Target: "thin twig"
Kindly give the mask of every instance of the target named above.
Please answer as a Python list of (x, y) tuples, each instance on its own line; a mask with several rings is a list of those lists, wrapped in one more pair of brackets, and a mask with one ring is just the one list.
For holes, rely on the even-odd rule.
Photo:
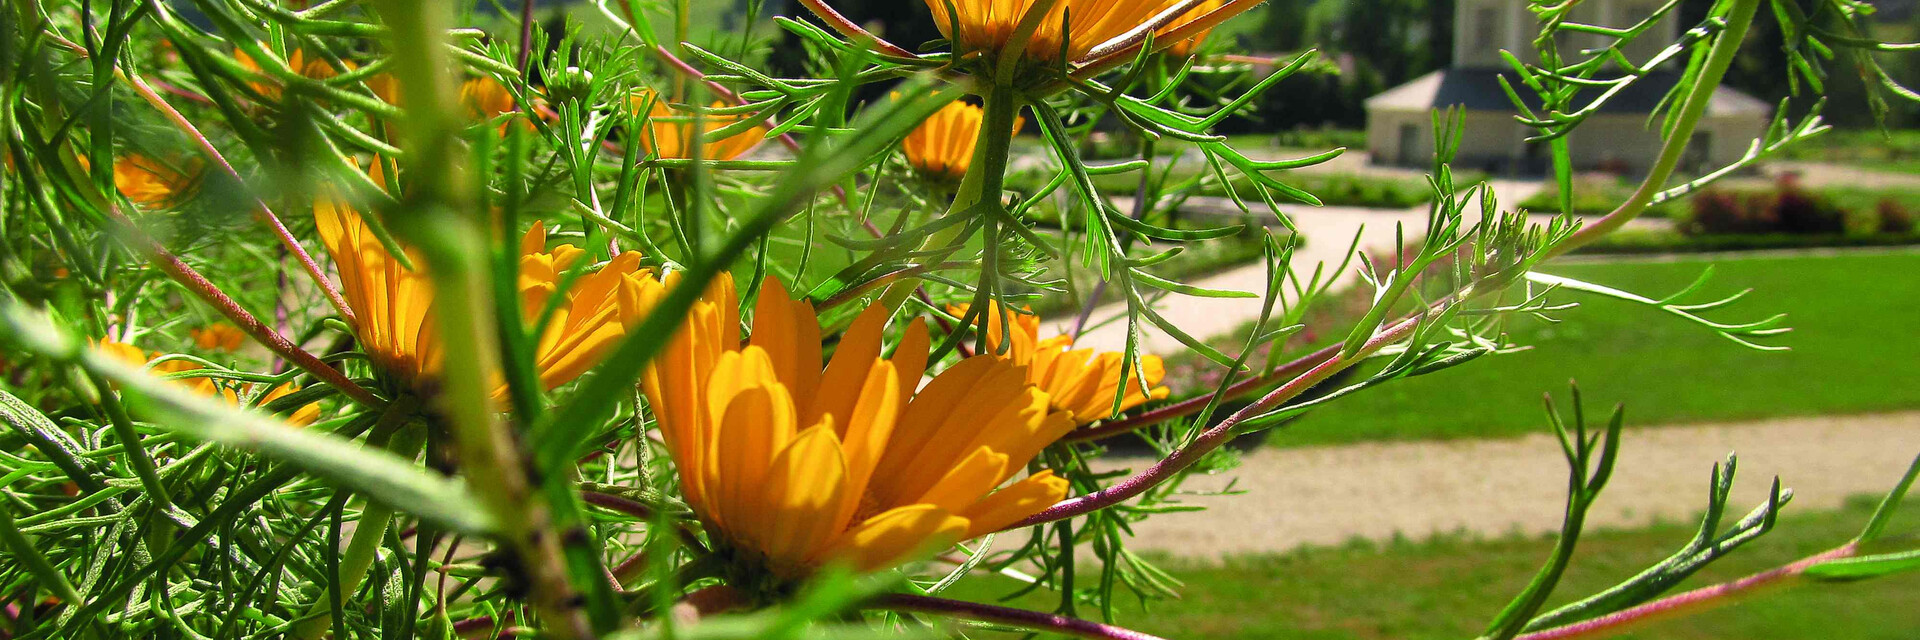
[(528, 74), (533, 34), (533, 18), (536, 0), (523, 0), (520, 17), (521, 22), (520, 31), (519, 53), (517, 63), (523, 77)]
[(1628, 625), (1641, 623), (1706, 607), (1727, 604), (1735, 596), (1764, 587), (1776, 585), (1800, 576), (1811, 567), (1826, 562), (1855, 555), (1858, 549), (1854, 542), (1786, 565), (1728, 582), (1704, 587), (1650, 602), (1586, 621), (1518, 636), (1515, 640), (1562, 640), (1570, 638), (1594, 637), (1615, 633)]
[(110, 217), (126, 229), (132, 244), (142, 250), (154, 264), (177, 283), (220, 313), (236, 326), (274, 353), (363, 405), (380, 406), (385, 403), (368, 390), (356, 384), (340, 372), (276, 332), (242, 307), (190, 266), (141, 230), (115, 206), (110, 205), (106, 208)]
[(1694, 131), (1735, 58), (1760, 4), (1759, 0), (1736, 0), (1728, 15), (1726, 26), (1716, 38), (1709, 52), (1704, 68), (1679, 109), (1676, 123), (1672, 128), (1652, 169), (1628, 200), (1602, 218), (1584, 226), (1566, 241), (1554, 248), (1553, 255), (1558, 256), (1590, 243), (1622, 227), (1643, 213), (1665, 186), (1691, 142)]
[[(281, 220), (258, 194), (248, 191), (253, 196), (257, 217), (267, 224), (281, 244), (302, 266), (308, 275), (320, 289), (342, 319), (352, 325), (357, 325), (352, 310), (324, 272)], [(197, 144), (202, 152), (238, 184), (244, 185), (244, 179), (209, 140), (185, 116), (175, 109), (139, 76), (116, 70), (116, 74), (131, 85), (144, 99)]]
[(800, 0), (803, 5), (832, 28), (848, 38), (871, 46), (882, 54), (897, 58), (918, 59), (916, 55), (868, 31), (838, 12), (822, 0)]
[[(1077, 341), (1110, 284), (1110, 280), (1101, 279), (1087, 298), (1072, 327), (1069, 339)], [(1137, 221), (1143, 219), (1148, 210), (1149, 191), (1152, 187), (1153, 170), (1142, 170), (1136, 188), (1129, 218)], [(1150, 161), (1155, 153), (1155, 146), (1151, 138), (1143, 138), (1141, 144), (1142, 156)]]

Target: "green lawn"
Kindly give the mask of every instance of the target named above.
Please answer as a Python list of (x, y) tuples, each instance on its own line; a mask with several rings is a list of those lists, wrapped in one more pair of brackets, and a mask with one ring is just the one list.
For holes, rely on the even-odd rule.
[[(1219, 640), (1406, 640), (1471, 638), (1478, 635), (1495, 612), (1523, 586), (1553, 545), (1551, 537), (1484, 541), (1445, 540), (1305, 550), (1288, 554), (1234, 557), (1220, 563), (1167, 562), (1164, 567), (1185, 584), (1180, 601), (1152, 602), (1145, 611), (1130, 601), (1120, 607), (1117, 623), (1165, 637)], [(1620, 637), (1640, 639), (1911, 640), (1920, 624), (1920, 571), (1875, 581), (1766, 591), (1730, 606), (1693, 616), (1657, 621)], [(1775, 530), (1679, 586), (1683, 590), (1758, 572), (1837, 546), (1857, 533), (1871, 511), (1869, 500), (1838, 512), (1795, 514), (1790, 506)], [(1693, 534), (1692, 524), (1671, 524), (1642, 530), (1594, 532), (1581, 540), (1577, 558), (1548, 608), (1612, 585), (1673, 552)], [(948, 596), (989, 600), (1013, 590), (1013, 581), (993, 576), (959, 584)], [(1915, 503), (1910, 501), (1890, 532), (1910, 534), (1916, 529)], [(1042, 592), (1015, 601), (1019, 606), (1051, 608), (1058, 596)]]
[(1511, 328), (1518, 342), (1536, 347), (1530, 351), (1487, 358), (1447, 371), (1382, 386), (1311, 413), (1267, 440), (1288, 445), (1380, 440), (1516, 436), (1541, 429), (1540, 393), (1565, 391), (1564, 380), (1577, 380), (1591, 403), (1626, 402), (1629, 425), (1643, 425), (1920, 409), (1920, 340), (1914, 339), (1914, 312), (1920, 309), (1920, 252), (1906, 251), (1878, 255), (1706, 257), (1668, 262), (1627, 261), (1554, 265), (1544, 270), (1658, 298), (1683, 288), (1711, 263), (1716, 277), (1697, 300), (1704, 301), (1751, 287), (1749, 299), (1709, 316), (1720, 321), (1747, 321), (1786, 311), (1794, 331), (1773, 341), (1794, 350), (1772, 354), (1745, 349), (1699, 326), (1652, 309), (1583, 294), (1561, 294), (1561, 299), (1581, 302), (1582, 307), (1558, 313), (1560, 325), (1520, 319)]

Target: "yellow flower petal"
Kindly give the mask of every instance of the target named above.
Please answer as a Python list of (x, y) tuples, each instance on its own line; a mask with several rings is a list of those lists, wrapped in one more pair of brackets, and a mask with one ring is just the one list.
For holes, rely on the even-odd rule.
[(914, 504), (893, 509), (862, 522), (835, 541), (823, 557), (815, 560), (845, 562), (860, 571), (870, 571), (898, 564), (914, 552), (926, 552), (942, 548), (960, 540), (968, 530), (968, 521), (932, 505)]
[(849, 498), (857, 494), (846, 490), (847, 470), (841, 446), (829, 421), (805, 430), (782, 450), (772, 463), (766, 485), (768, 516), (760, 522), (766, 555), (783, 564), (777, 568), (785, 574), (803, 570), (803, 561), (816, 555), (845, 528), (847, 503), (858, 502)]
[(967, 537), (975, 537), (1001, 530), (1062, 500), (1070, 489), (1067, 479), (1056, 477), (1051, 470), (1044, 470), (996, 492), (962, 511), (971, 524)]
[[(728, 522), (739, 523), (737, 531), (743, 534), (764, 533), (765, 529), (745, 524), (764, 518), (767, 514), (762, 498), (768, 473), (776, 453), (786, 448), (797, 432), (792, 402), (784, 387), (769, 377), (759, 379), (733, 393), (725, 409), (709, 451), (708, 488), (712, 520), (722, 527)], [(764, 359), (763, 353), (751, 348), (745, 357), (730, 353), (716, 373), (731, 372), (725, 364), (742, 360)], [(750, 540), (749, 543), (761, 543), (765, 540)]]

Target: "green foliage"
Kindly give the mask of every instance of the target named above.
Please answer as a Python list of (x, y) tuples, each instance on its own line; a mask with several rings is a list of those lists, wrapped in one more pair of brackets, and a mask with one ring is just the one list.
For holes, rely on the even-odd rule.
[[(1461, 112), (1434, 114), (1438, 151), (1422, 186), (1310, 172), (1346, 149), (1313, 149), (1277, 158), (1246, 154), (1219, 132), (1292, 84), (1331, 70), (1313, 50), (1289, 56), (1268, 73), (1167, 54), (1169, 46), (1256, 4), (1240, 0), (1192, 17), (1127, 3), (1117, 36), (1050, 54), (1028, 49), (1057, 0), (1043, 0), (1010, 31), (906, 50), (815, 1), (816, 22), (759, 15), (764, 3), (745, 0), (738, 33), (713, 28), (716, 3), (594, 1), (596, 27), (543, 29), (509, 7), (384, 0), (287, 6), (272, 0), (165, 2), (22, 0), (0, 16), (0, 342), (8, 346), (0, 453), (3, 634), (37, 638), (446, 637), (464, 636), (789, 638), (902, 632), (928, 614), (1107, 638), (1131, 632), (1075, 618), (1083, 607), (1110, 621), (1127, 599), (1178, 595), (1172, 576), (1126, 545), (1134, 521), (1172, 511), (1184, 477), (1225, 467), (1229, 440), (1519, 350), (1510, 323), (1562, 313), (1581, 291), (1669, 312), (1694, 334), (1754, 347), (1784, 331), (1778, 319), (1723, 324), (1700, 315), (1731, 303), (1646, 298), (1598, 277), (1593, 284), (1533, 272), (1645, 211), (1823, 130), (1818, 117), (1779, 118), (1746, 159), (1675, 187), (1670, 174), (1757, 15), (1758, 0), (1724, 0), (1660, 59), (1689, 60), (1684, 83), (1660, 112), (1667, 141), (1653, 172), (1614, 214), (1589, 226), (1505, 210), (1484, 185), (1449, 166), (1465, 134)], [(992, 378), (1032, 404), (965, 410), (1097, 422), (1010, 464), (974, 454), (953, 469), (915, 468), (942, 482), (909, 508), (867, 515), (868, 495), (812, 496), (850, 457), (807, 459), (786, 478), (766, 470), (794, 450), (764, 436), (820, 406), (802, 369), (815, 348), (875, 354), (921, 335), (897, 327), (930, 318), (928, 371), (876, 371), (851, 408), (866, 430), (823, 421), (807, 434), (827, 452), (871, 453), (884, 447), (855, 434), (919, 433), (957, 417), (889, 413), (925, 376), (983, 357), (1029, 358)], [(1523, 115), (1553, 150), (1561, 194), (1572, 196), (1565, 135), (1584, 120), (1575, 93), (1635, 83), (1647, 61), (1624, 60), (1620, 46), (1645, 33), (1570, 25), (1562, 9), (1541, 5), (1543, 66), (1516, 65), (1519, 79), (1546, 104)], [(1042, 392), (1037, 367), (1067, 344), (1032, 334), (1017, 349), (987, 309), (1065, 291), (1070, 301), (1121, 300), (1129, 346), (1093, 359), (1098, 384)], [(1585, 511), (1609, 475), (1622, 423), (1590, 429), (1578, 414), (1553, 424), (1569, 456), (1569, 517), (1557, 552), (1489, 632), (1504, 639), (1533, 622), (1565, 576)], [(1328, 202), (1426, 206), (1425, 224), (1399, 227), (1393, 251), (1327, 268), (1292, 264), (1302, 241), (1292, 219)], [(1121, 415), (1151, 367), (1138, 338), (1148, 326), (1175, 338), (1222, 373), (1199, 410)], [(1443, 3), (1389, 2), (1344, 7), (1344, 47), (1379, 47), (1368, 71), (1396, 79), (1427, 63), (1398, 49)], [(1812, 20), (1777, 5), (1795, 82), (1823, 87), (1825, 50), (1886, 47), (1857, 37), (1858, 5), (1826, 3)], [(838, 548), (891, 551), (897, 534), (939, 553), (976, 509), (1010, 517), (949, 570), (935, 562), (851, 579), (834, 565)], [(1049, 615), (927, 596), (983, 571), (1024, 573), (1063, 594)], [(1262, 297), (1261, 320), (1225, 347), (1199, 340), (1162, 313), (1180, 298)], [(932, 132), (970, 167), (957, 182), (902, 154), (903, 140), (968, 94), (979, 99), (978, 131)], [(1590, 619), (1657, 596), (1714, 555), (1694, 546), (1560, 616)], [(710, 471), (749, 491), (760, 473), (787, 498), (723, 518), (688, 482)], [(991, 487), (1044, 469), (1071, 489), (1066, 500), (960, 501), (945, 489)], [(1142, 432), (1163, 459), (1134, 478), (1098, 471), (1099, 435)], [(1267, 273), (1258, 294), (1196, 287), (1177, 275), (1257, 252)], [(756, 328), (746, 356), (730, 360), (735, 341), (679, 347), (694, 314), (730, 337), (737, 312)], [(1345, 316), (1307, 332), (1339, 274), (1353, 266), (1361, 279)], [(1258, 352), (1301, 334), (1328, 344), (1318, 357), (1283, 367)], [(1562, 59), (1552, 37), (1563, 28), (1599, 34), (1615, 44)], [(636, 391), (643, 379), (711, 372), (692, 395)], [(1182, 204), (1204, 194), (1231, 206), (1226, 225), (1181, 218)], [(848, 345), (839, 334), (866, 309), (895, 326)], [(1089, 162), (1088, 139), (1120, 129), (1122, 163)], [(1059, 405), (1081, 388), (1112, 389), (1110, 411)], [(769, 306), (772, 283), (803, 294), (808, 312)], [(676, 468), (709, 448), (742, 465)], [(783, 420), (738, 420), (739, 395)], [(793, 335), (778, 335), (762, 308), (796, 315)], [(1013, 153), (1022, 113), (1040, 140)], [(1362, 374), (1330, 394), (1307, 393), (1346, 372)], [(1718, 484), (1707, 500), (1713, 525), (1726, 498)], [(1852, 69), (1881, 70), (1852, 51)]]
[(1688, 212), (1676, 221), (1682, 232), (1696, 236), (1783, 234), (1837, 236), (1909, 235), (1913, 230), (1913, 212), (1920, 207), (1920, 192), (1901, 190), (1880, 190), (1856, 188), (1807, 189), (1788, 179), (1781, 179), (1772, 189), (1710, 189), (1690, 196), (1683, 202)]

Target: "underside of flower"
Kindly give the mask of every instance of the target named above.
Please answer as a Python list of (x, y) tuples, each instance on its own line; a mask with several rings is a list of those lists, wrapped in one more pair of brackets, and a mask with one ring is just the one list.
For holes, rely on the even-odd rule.
[[(1093, 55), (1151, 30), (1163, 36), (1224, 6), (1223, 0), (1206, 0), (1195, 5), (1187, 0), (1059, 0), (1039, 23), (1020, 54), (1036, 65), (1082, 64)], [(957, 55), (981, 50), (996, 58), (1013, 41), (1022, 20), (1037, 0), (926, 0), (937, 25), (953, 44)], [(1169, 16), (1184, 6), (1186, 10)], [(1254, 3), (1242, 2), (1246, 8)]]
[(819, 324), (810, 305), (792, 300), (776, 280), (768, 280), (756, 305), (751, 340), (741, 347), (733, 284), (725, 277), (716, 280), (683, 329), (643, 376), (643, 387), (680, 476), (685, 497), (717, 538), (779, 580), (797, 579), (828, 563), (844, 563), (859, 571), (883, 570), (912, 556), (1002, 528), (1057, 502), (1068, 490), (1065, 480), (1045, 471), (1008, 484), (1046, 446), (1074, 428), (1069, 414), (1049, 409), (1047, 394), (1025, 384), (1026, 370), (1000, 359), (980, 356), (960, 362), (914, 393), (928, 358), (929, 340), (924, 321), (910, 322), (891, 359), (880, 357), (888, 311), (876, 306), (859, 315), (823, 371)]
[[(1194, 54), (1212, 32), (1212, 28), (1201, 30), (1198, 35), (1177, 41), (1168, 46), (1165, 51), (1169, 55), (1176, 58), (1185, 58)], [(1225, 0), (1205, 0), (1200, 5), (1171, 24), (1157, 31), (1157, 35), (1164, 36), (1192, 21), (1223, 6)]]

